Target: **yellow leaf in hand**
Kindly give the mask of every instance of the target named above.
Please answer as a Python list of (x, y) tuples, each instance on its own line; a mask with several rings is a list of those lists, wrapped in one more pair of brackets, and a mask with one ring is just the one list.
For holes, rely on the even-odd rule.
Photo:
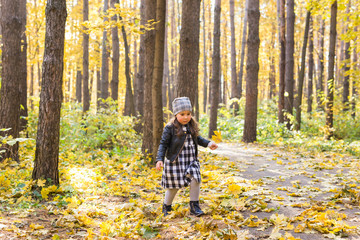
[(214, 131), (214, 135), (212, 135), (212, 141), (216, 142), (214, 143), (218, 143), (222, 142), (222, 138), (221, 133), (220, 131)]

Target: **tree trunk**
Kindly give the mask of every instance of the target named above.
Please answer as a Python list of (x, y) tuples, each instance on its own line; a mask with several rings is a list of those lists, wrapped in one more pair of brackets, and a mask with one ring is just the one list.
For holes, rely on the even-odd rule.
[(284, 123), (284, 118), (285, 100), (284, 96), (285, 92), (285, 62), (286, 54), (285, 56), (286, 50), (285, 28), (286, 23), (285, 22), (285, 0), (278, 0), (278, 16), (279, 36), (280, 50), (279, 71), (279, 90), (278, 111), (278, 119), (279, 123)]
[[(293, 110), (294, 88), (294, 29), (295, 19), (294, 4), (294, 0), (289, 0), (288, 3), (287, 8), (286, 31), (286, 39), (285, 74), (285, 91), (286, 93), (284, 98), (285, 100), (285, 110), (288, 114), (293, 115)], [(290, 129), (291, 127), (290, 119), (285, 116), (285, 120), (287, 123), (287, 128)]]
[[(83, 30), (84, 30), (83, 35), (83, 112), (87, 112), (89, 110), (90, 106), (90, 98), (91, 100), (89, 89), (89, 35), (90, 34), (86, 33), (87, 29), (84, 25)], [(89, 5), (88, 0), (83, 0), (83, 22), (88, 21), (89, 13)]]
[(336, 29), (337, 21), (336, 22), (337, 14), (337, 1), (335, 0), (331, 7), (330, 33), (329, 53), (328, 74), (328, 78), (326, 86), (326, 95), (327, 99), (326, 106), (326, 126), (327, 130), (326, 134), (326, 138), (329, 139), (333, 136), (333, 115), (334, 93), (334, 88), (335, 90), (334, 81), (334, 76), (335, 56), (336, 35), (337, 35)]
[(202, 2), (203, 16), (202, 20), (203, 20), (203, 60), (203, 72), (204, 70), (203, 77), (203, 110), (205, 114), (207, 112), (208, 94), (208, 78), (207, 67), (207, 63), (206, 38), (206, 34), (205, 7), (205, 1), (203, 0)]
[(19, 10), (21, 25), (21, 50), (20, 63), (21, 67), (20, 90), (20, 102), (21, 106), (20, 111), (20, 130), (25, 130), (27, 125), (28, 108), (27, 103), (27, 48), (26, 25), (26, 17), (27, 19), (26, 10), (26, 0), (24, 0), (19, 2)]
[(76, 101), (79, 103), (83, 102), (82, 101), (82, 78), (81, 71), (79, 70), (77, 70), (76, 79)]
[[(236, 61), (236, 45), (235, 32), (234, 13), (234, 0), (230, 0), (230, 15), (231, 43), (231, 98), (236, 98), (237, 96), (237, 80)], [(239, 110), (239, 106), (238, 103), (234, 103), (230, 106), (234, 109), (235, 113)]]
[[(111, 96), (113, 100), (117, 101), (118, 100), (118, 96), (119, 76), (119, 41), (118, 30), (118, 26), (115, 25), (111, 30), (112, 36), (112, 70), (111, 91)], [(111, 7), (114, 8), (116, 3), (119, 3), (119, 0), (111, 0)], [(116, 14), (110, 18), (112, 21), (117, 22), (117, 16)]]
[[(342, 101), (343, 105), (343, 111), (348, 111), (350, 106), (349, 105), (350, 85), (350, 74), (349, 74), (351, 62), (350, 47), (350, 41), (346, 39), (344, 53), (345, 56), (343, 68), (343, 72), (344, 76), (343, 81), (343, 97)], [(349, 0), (347, 7), (346, 13), (348, 17), (347, 18), (347, 23), (343, 23), (347, 25), (345, 32), (348, 33), (349, 29), (348, 30), (350, 8), (351, 6), (351, 1)]]
[[(109, 96), (109, 56), (108, 49), (107, 30), (105, 29), (103, 30), (102, 49), (102, 57), (101, 76), (101, 99), (106, 100)], [(104, 7), (103, 11), (106, 15), (108, 8), (108, 0), (104, 0)], [(108, 21), (108, 17), (104, 17), (104, 22)], [(105, 107), (107, 106), (103, 105), (101, 106)]]
[[(125, 102), (124, 115), (129, 116), (135, 116), (135, 107), (133, 94), (132, 89), (132, 84), (130, 73), (130, 68), (129, 45), (128, 45), (126, 32), (124, 26), (121, 27), (123, 39), (125, 51), (125, 66), (126, 86), (126, 91)], [(122, 16), (119, 16), (120, 20), (122, 20)]]
[(183, 0), (182, 3), (181, 29), (180, 34), (180, 49), (179, 70), (177, 80), (176, 96), (179, 97), (187, 96), (190, 100), (193, 105), (193, 110), (195, 113), (199, 110), (196, 107), (196, 96), (198, 93), (197, 85), (198, 79), (199, 46), (200, 20), (200, 0)]
[(243, 23), (242, 41), (241, 54), (240, 58), (241, 58), (240, 62), (239, 71), (239, 78), (237, 86), (237, 95), (239, 99), (242, 97), (242, 92), (243, 74), (243, 70), (245, 55), (245, 51), (247, 35), (247, 26), (248, 10), (249, 1), (251, 0), (245, 0), (244, 20)]
[(308, 36), (309, 30), (309, 26), (311, 14), (309, 10), (307, 12), (305, 26), (303, 43), (301, 57), (301, 68), (299, 73), (297, 97), (295, 106), (296, 110), (296, 123), (295, 128), (296, 130), (300, 130), (301, 124), (301, 109), (302, 101), (303, 89), (303, 85), (305, 73), (306, 52), (307, 48)]
[(321, 109), (324, 110), (324, 106), (322, 101), (322, 97), (324, 93), (324, 39), (325, 27), (325, 23), (324, 19), (320, 16), (320, 30), (318, 35), (319, 37), (319, 41), (318, 39), (319, 45), (319, 56), (318, 63), (319, 69), (318, 76), (318, 80), (316, 83), (316, 89), (317, 105), (317, 109)]
[[(1, 77), (0, 108), (0, 129), (5, 129), (10, 128), (10, 131), (0, 131), (1, 136), (10, 135), (16, 138), (19, 136), (20, 126), (20, 91), (19, 91), (21, 79), (23, 76), (21, 66), (19, 63), (22, 59), (21, 46), (22, 23), (19, 19), (20, 15), (20, 0), (1, 0), (1, 16), (2, 44), (2, 64), (1, 68), (2, 72)], [(11, 157), (14, 160), (18, 161), (18, 144), (11, 146), (1, 143), (0, 150), (5, 150), (5, 152), (1, 153), (0, 160)]]
[(313, 95), (313, 73), (314, 61), (313, 52), (314, 48), (313, 41), (313, 22), (312, 17), (310, 17), (309, 28), (309, 53), (308, 66), (309, 64), (308, 73), (308, 82), (307, 101), (307, 112), (310, 113), (312, 112), (312, 105), (313, 99), (312, 101)]
[(153, 118), (153, 158), (155, 160), (162, 133), (163, 127), (162, 115), (163, 117), (162, 102), (162, 85), (164, 66), (164, 53), (165, 31), (166, 3), (166, 0), (157, 0), (156, 11), (156, 21), (158, 22), (156, 26), (155, 43), (154, 69), (153, 75), (152, 86), (152, 90), (153, 116), (158, 116)]
[[(147, 155), (153, 152), (152, 146), (153, 147), (153, 128), (152, 97), (152, 84), (154, 61), (155, 51), (155, 30), (146, 31), (144, 40), (145, 48), (145, 71), (144, 94), (144, 117), (143, 132), (142, 153)], [(152, 19), (156, 20), (156, 0), (147, 0), (145, 6), (145, 20), (147, 21)]]
[(220, 94), (220, 67), (221, 63), (220, 56), (220, 37), (221, 33), (220, 29), (221, 7), (221, 0), (215, 0), (214, 17), (214, 23), (213, 42), (213, 46), (212, 69), (212, 76), (210, 84), (211, 84), (211, 104), (210, 115), (209, 130), (208, 137), (210, 138), (216, 133), (214, 133), (217, 129), (217, 114), (219, 102)]
[(259, 64), (258, 60), (260, 39), (259, 38), (259, 20), (260, 16), (259, 5), (259, 0), (250, 0), (248, 7), (248, 17), (249, 21), (248, 25), (249, 33), (247, 42), (248, 50), (247, 48), (246, 85), (246, 98), (245, 113), (244, 134), (242, 140), (247, 143), (256, 141), (257, 115), (257, 107), (258, 85), (258, 80)]
[[(356, 102), (357, 96), (356, 79), (356, 73), (359, 69), (358, 70), (359, 63), (358, 65), (357, 47), (357, 38), (354, 39), (353, 56), (353, 65), (352, 63), (353, 69), (352, 73), (353, 71), (352, 89), (352, 117), (355, 118), (356, 114)], [(354, 31), (354, 33), (357, 33), (357, 26), (355, 26)]]
[[(134, 100), (135, 98), (135, 110), (137, 115), (143, 116), (144, 112), (144, 90), (145, 68), (145, 34), (141, 34), (140, 36), (139, 57), (139, 67), (138, 71), (136, 75), (136, 85), (134, 95), (135, 95)], [(145, 25), (146, 21), (145, 10), (145, 0), (141, 0), (140, 15), (140, 19), (141, 17), (140, 23), (141, 25)]]
[(273, 52), (274, 47), (275, 49), (275, 38), (276, 30), (275, 23), (273, 23), (272, 26), (271, 40), (269, 56), (270, 69), (269, 74), (269, 99), (271, 99), (275, 96), (276, 92), (275, 93), (276, 89), (275, 83), (276, 79), (275, 64), (275, 58)]
[(43, 76), (41, 89), (39, 115), (39, 120), (37, 134), (34, 167), (32, 175), (32, 180), (41, 179), (45, 179), (49, 185), (59, 185), (59, 173), (58, 169), (59, 151), (60, 119), (60, 113), (62, 101), (62, 89), (63, 67), (64, 48), (65, 28), (67, 13), (65, 0), (48, 0), (46, 7), (46, 25), (45, 46), (43, 68)]

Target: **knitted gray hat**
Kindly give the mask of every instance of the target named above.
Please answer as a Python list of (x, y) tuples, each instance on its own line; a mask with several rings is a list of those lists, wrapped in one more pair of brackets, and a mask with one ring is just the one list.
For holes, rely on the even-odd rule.
[(174, 115), (176, 115), (181, 112), (184, 111), (192, 111), (192, 108), (190, 100), (188, 97), (178, 97), (180, 98), (175, 98), (172, 103), (172, 106)]

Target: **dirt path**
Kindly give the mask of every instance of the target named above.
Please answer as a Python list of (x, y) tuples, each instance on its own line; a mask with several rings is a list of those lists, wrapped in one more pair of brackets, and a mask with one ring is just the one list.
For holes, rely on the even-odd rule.
[[(344, 186), (351, 184), (355, 184), (359, 187), (358, 176), (358, 169), (352, 169), (355, 163), (359, 164), (359, 159), (355, 159), (337, 154), (330, 155), (308, 156), (303, 156), (276, 148), (252, 144), (220, 143), (218, 149), (213, 152), (219, 155), (227, 157), (230, 161), (234, 162), (239, 171), (239, 176), (247, 181), (257, 181), (261, 180), (263, 183), (262, 187), (255, 192), (245, 192), (244, 194), (249, 196), (260, 195), (266, 196), (266, 202), (268, 202), (268, 208), (274, 208), (279, 215), (283, 214), (287, 217), (295, 217), (299, 215), (311, 206), (317, 206), (322, 209), (334, 210), (340, 213), (345, 213), (348, 217), (343, 221), (350, 226), (360, 226), (360, 217), (359, 202), (355, 205), (351, 198), (343, 198), (336, 205), (331, 199), (335, 193), (331, 190), (344, 188)], [(306, 231), (306, 233), (296, 233), (292, 231), (292, 236), (303, 239), (325, 239), (324, 234), (320, 234), (316, 231)], [(267, 239), (270, 235), (273, 227), (259, 230), (255, 228), (249, 228), (255, 239)], [(258, 216), (259, 219), (269, 218), (274, 212), (269, 213), (260, 211), (250, 214)], [(360, 235), (352, 236), (343, 236), (343, 239), (360, 239)]]

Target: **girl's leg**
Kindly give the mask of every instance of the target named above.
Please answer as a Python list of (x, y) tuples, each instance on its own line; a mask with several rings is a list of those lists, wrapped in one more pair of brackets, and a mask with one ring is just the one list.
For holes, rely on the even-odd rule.
[(171, 205), (173, 201), (174, 197), (175, 199), (176, 194), (179, 189), (166, 189), (165, 196), (164, 204), (169, 205)]
[(200, 183), (198, 183), (193, 177), (190, 184), (190, 201), (199, 201), (200, 187)]

